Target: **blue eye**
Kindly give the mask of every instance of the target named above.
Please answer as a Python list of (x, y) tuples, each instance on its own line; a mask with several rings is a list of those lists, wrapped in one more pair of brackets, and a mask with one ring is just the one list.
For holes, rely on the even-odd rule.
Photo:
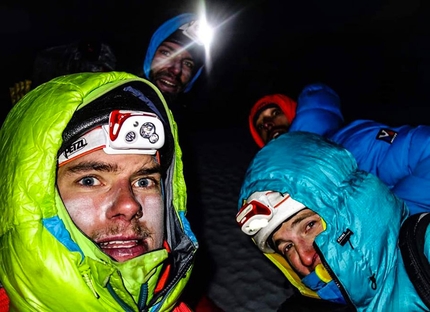
[(85, 177), (79, 180), (79, 184), (83, 185), (84, 186), (93, 186), (98, 184), (98, 180), (96, 178), (92, 177)]
[(136, 183), (138, 187), (148, 187), (150, 183), (151, 182), (153, 182), (149, 179), (145, 178), (140, 178), (142, 179), (139, 179)]

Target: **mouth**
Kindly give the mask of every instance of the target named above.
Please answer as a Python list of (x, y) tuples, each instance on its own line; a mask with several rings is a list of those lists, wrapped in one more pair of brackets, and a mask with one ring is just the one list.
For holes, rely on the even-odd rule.
[(281, 133), (279, 132), (275, 132), (271, 137), (271, 139), (277, 138)]
[(178, 83), (174, 80), (176, 79), (171, 79), (164, 77), (163, 78), (159, 78), (156, 83), (158, 87), (162, 92), (171, 93), (178, 93), (180, 88), (179, 87)]
[(108, 255), (115, 260), (119, 262), (123, 262), (134, 258), (139, 256), (149, 251), (148, 243), (146, 239), (131, 239), (129, 240), (116, 240), (100, 242), (99, 241), (98, 245), (103, 252)]
[(279, 129), (272, 131), (272, 132), (269, 137), (270, 139), (271, 140), (276, 138), (287, 131), (283, 130), (280, 130)]

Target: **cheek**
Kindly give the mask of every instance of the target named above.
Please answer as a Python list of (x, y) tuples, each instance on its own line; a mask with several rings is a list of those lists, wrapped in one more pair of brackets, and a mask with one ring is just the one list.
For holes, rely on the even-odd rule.
[(96, 226), (104, 214), (101, 213), (101, 209), (96, 207), (101, 207), (101, 203), (97, 203), (94, 199), (90, 198), (85, 198), (83, 199), (67, 199), (63, 200), (65, 206), (71, 218), (77, 227), (82, 230), (85, 234), (89, 235), (91, 230)]
[(275, 118), (276, 123), (279, 125), (289, 125), (289, 123), (287, 117), (284, 115), (281, 115), (277, 116), (277, 118)]
[[(141, 199), (143, 215), (141, 219), (151, 228), (155, 229), (159, 229), (164, 227), (164, 203), (160, 195), (149, 195)], [(160, 232), (159, 230), (155, 232)]]
[(192, 71), (188, 68), (184, 69), (182, 71), (181, 79), (183, 84), (185, 84), (189, 82), (191, 80), (192, 76)]
[(151, 69), (152, 71), (156, 71), (164, 67), (165, 67), (168, 62), (168, 59), (164, 57), (162, 57), (156, 54), (153, 59), (152, 63), (151, 64)]

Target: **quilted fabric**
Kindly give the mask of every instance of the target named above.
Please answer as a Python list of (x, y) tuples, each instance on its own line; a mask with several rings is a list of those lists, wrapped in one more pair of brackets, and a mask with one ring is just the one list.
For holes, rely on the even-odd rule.
[(57, 152), (62, 143), (61, 134), (75, 111), (110, 90), (132, 81), (140, 82), (143, 89), (158, 95), (158, 102), (166, 111), (175, 141), (175, 155), (165, 180), (167, 239), (174, 262), (175, 281), (148, 309), (158, 309), (163, 312), (172, 310), (189, 277), (197, 244), (194, 236), (185, 217), (186, 207), (185, 183), (182, 172), (181, 150), (177, 142), (177, 131), (175, 122), (160, 92), (149, 82), (130, 74), (118, 72), (103, 73), (85, 73), (59, 77), (34, 89), (13, 107), (0, 131), (0, 169), (4, 178), (0, 188), (0, 279), (10, 298), (12, 311), (139, 311), (143, 306), (136, 304), (141, 284), (146, 284), (149, 294), (143, 305), (148, 304), (153, 297), (153, 290), (169, 253), (164, 248), (122, 263), (113, 261), (103, 253), (74, 226), (55, 188)]
[[(408, 215), (408, 210), (405, 204), (389, 190), (387, 186), (373, 175), (357, 169), (357, 165), (352, 155), (339, 145), (314, 134), (303, 132), (291, 132), (282, 135), (269, 143), (258, 152), (248, 168), (240, 193), (238, 206), (254, 192), (259, 191), (271, 190), (289, 194), (293, 198), (319, 214), (326, 223), (326, 229), (316, 237), (315, 242), (320, 257), (326, 261), (348, 298), (359, 311), (416, 311), (425, 309), (405, 271), (402, 258), (397, 243), (400, 226)], [(316, 297), (315, 293), (302, 284), (299, 278), (282, 257), (276, 254), (265, 254), (303, 294), (312, 297)], [(346, 244), (340, 244), (338, 240), (348, 231), (353, 232)]]

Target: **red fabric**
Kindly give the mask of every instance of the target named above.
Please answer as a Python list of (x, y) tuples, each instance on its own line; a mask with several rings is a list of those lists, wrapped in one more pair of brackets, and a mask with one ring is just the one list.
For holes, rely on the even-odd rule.
[(192, 311), (185, 303), (181, 302), (179, 303), (174, 307), (173, 312), (192, 312)]
[(254, 119), (255, 115), (259, 110), (268, 105), (273, 104), (278, 105), (283, 112), (287, 118), (289, 123), (291, 124), (295, 116), (296, 112), (297, 102), (285, 95), (281, 94), (273, 94), (271, 95), (267, 95), (259, 99), (254, 105), (251, 109), (248, 120), (249, 124), (250, 131), (253, 138), (257, 145), (261, 148), (265, 145), (258, 133), (258, 132), (254, 124)]
[[(156, 287), (154, 291), (154, 293), (158, 293), (159, 292), (165, 287), (165, 285), (167, 282), (171, 269), (171, 265), (169, 264), (167, 264), (164, 268), (158, 281)], [(167, 242), (166, 239), (163, 243), (163, 247), (169, 252), (171, 251), (170, 247)]]
[(194, 312), (225, 312), (220, 308), (210, 299), (206, 296), (203, 296), (200, 300), (195, 308)]
[(9, 302), (10, 302), (8, 297), (4, 288), (0, 288), (0, 312), (8, 312), (9, 310)]

